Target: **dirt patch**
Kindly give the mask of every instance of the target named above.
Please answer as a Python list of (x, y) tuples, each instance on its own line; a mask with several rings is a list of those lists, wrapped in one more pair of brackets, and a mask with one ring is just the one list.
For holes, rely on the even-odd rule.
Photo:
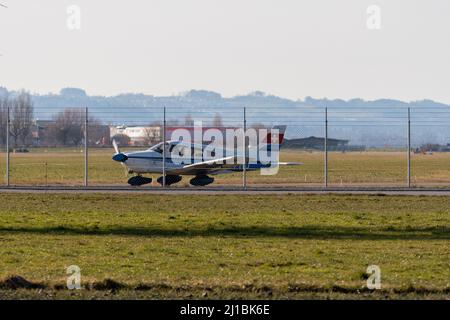
[(0, 288), (5, 289), (10, 289), (14, 290), (19, 289), (29, 289), (44, 288), (45, 286), (39, 283), (35, 283), (31, 282), (20, 276), (16, 275), (7, 278), (1, 281), (0, 282)]
[(100, 282), (96, 282), (92, 283), (91, 288), (91, 289), (98, 290), (110, 290), (114, 291), (122, 289), (126, 287), (125, 285), (111, 279), (106, 279)]

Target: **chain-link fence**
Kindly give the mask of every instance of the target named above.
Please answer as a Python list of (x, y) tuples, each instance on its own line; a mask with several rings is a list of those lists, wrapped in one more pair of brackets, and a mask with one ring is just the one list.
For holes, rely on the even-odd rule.
[[(161, 183), (172, 188), (198, 186), (192, 178), (210, 176), (215, 180), (208, 188), (237, 187), (275, 187), (279, 188), (315, 187), (450, 187), (450, 108), (373, 107), (369, 108), (347, 107), (283, 107), (245, 108), (240, 106), (197, 108), (151, 107), (129, 108), (125, 106), (77, 108), (53, 107), (28, 109), (19, 103), (3, 103), (0, 107), (0, 172), (7, 186), (127, 186), (132, 177), (139, 176), (150, 178), (142, 188), (160, 187)], [(170, 147), (163, 148), (160, 159), (145, 154), (139, 158), (139, 152), (149, 149), (156, 150), (161, 141), (180, 141), (178, 136), (174, 137), (177, 130), (193, 133), (200, 126), (200, 137), (197, 143), (204, 146), (218, 138), (206, 137), (208, 129), (223, 133), (227, 130), (265, 130), (285, 128), (279, 155), (280, 166), (277, 174), (262, 174), (260, 168), (250, 161), (248, 154), (254, 145), (248, 141), (235, 144), (235, 155), (246, 154), (245, 161), (233, 167), (225, 166), (218, 170), (217, 165), (194, 166), (195, 170), (175, 170)], [(206, 161), (204, 157), (195, 158), (193, 154), (198, 151), (192, 150), (192, 163), (182, 163), (182, 167)], [(139, 170), (128, 165), (133, 161), (144, 163), (148, 170)], [(128, 160), (113, 161), (112, 157), (118, 153), (126, 155)], [(169, 182), (157, 178), (170, 176)], [(260, 136), (257, 144), (266, 143)], [(113, 140), (117, 143), (118, 151), (113, 146)]]

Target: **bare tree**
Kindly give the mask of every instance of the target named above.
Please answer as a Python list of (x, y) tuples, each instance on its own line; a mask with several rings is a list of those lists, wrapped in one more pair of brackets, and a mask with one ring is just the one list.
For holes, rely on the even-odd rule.
[(69, 108), (62, 111), (57, 114), (52, 118), (54, 122), (50, 125), (49, 129), (50, 133), (60, 144), (65, 145), (79, 145), (82, 141), (84, 137), (84, 130), (85, 116), (84, 112), (80, 109), (73, 108)]
[(18, 102), (18, 110), (14, 112), (21, 118), (21, 129), (19, 133), (19, 137), (18, 137), (21, 141), (23, 145), (25, 145), (32, 132), (33, 121), (34, 115), (34, 111), (33, 104), (31, 100), (30, 94), (26, 92), (21, 92), (17, 100)]
[(194, 126), (194, 121), (191, 115), (192, 114), (188, 114), (188, 116), (187, 114), (184, 121), (185, 126), (192, 127)]
[(151, 127), (151, 126), (149, 127), (144, 127), (144, 143), (147, 145), (151, 145), (156, 143), (159, 139), (159, 129), (157, 135), (156, 132), (155, 127)]
[(19, 95), (15, 99), (11, 100), (10, 105), (10, 134), (13, 139), (14, 143), (14, 147), (17, 147), (20, 141), (24, 146), (31, 133), (33, 122), (33, 107), (30, 96), (26, 91), (21, 91)]
[(88, 129), (88, 139), (89, 137), (88, 145), (91, 146), (102, 146), (108, 144), (109, 144), (110, 138), (110, 130), (108, 126), (102, 125), (100, 121), (91, 117), (87, 120), (89, 120)]
[[(80, 145), (84, 139), (86, 115), (84, 109), (78, 108), (67, 108), (53, 116), (53, 121), (47, 128), (45, 134), (45, 140), (48, 142), (55, 142), (60, 145), (67, 146), (71, 145), (76, 146)], [(89, 139), (88, 144), (93, 146), (94, 145), (100, 144), (102, 139), (107, 136), (109, 142), (109, 127), (107, 133), (106, 126), (102, 126), (100, 121), (90, 115), (88, 122)]]
[(7, 111), (9, 103), (9, 99), (6, 97), (0, 97), (0, 141), (4, 146), (6, 143), (6, 137), (7, 117)]
[(223, 124), (221, 115), (218, 113), (216, 113), (213, 120), (213, 126), (219, 128), (223, 127)]
[(129, 146), (131, 140), (129, 136), (124, 134), (117, 134), (112, 137), (112, 140), (115, 140), (119, 146)]

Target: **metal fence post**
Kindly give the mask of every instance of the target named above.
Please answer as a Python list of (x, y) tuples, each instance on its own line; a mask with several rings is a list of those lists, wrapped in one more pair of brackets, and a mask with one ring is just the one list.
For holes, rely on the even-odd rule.
[(9, 144), (10, 136), (10, 108), (8, 105), (7, 109), (6, 134), (6, 186), (9, 187), (10, 185), (10, 148)]
[(166, 107), (164, 107), (163, 110), (163, 130), (162, 134), (163, 150), (163, 157), (162, 166), (163, 172), (162, 185), (163, 189), (166, 185), (166, 148), (165, 144), (166, 140)]
[(88, 139), (89, 141), (88, 134), (88, 123), (89, 125), (88, 116), (88, 109), (86, 106), (85, 111), (85, 119), (84, 134), (85, 142), (84, 147), (85, 151), (84, 154), (85, 158), (84, 160), (85, 164), (84, 183), (84, 187), (88, 187)]
[(328, 147), (327, 143), (328, 137), (328, 110), (326, 106), (325, 109), (325, 129), (324, 148), (324, 185), (326, 189), (328, 186)]
[(408, 106), (408, 114), (407, 133), (407, 185), (409, 189), (411, 186), (411, 124), (410, 113), (410, 109)]
[(246, 169), (247, 162), (246, 158), (247, 154), (246, 132), (246, 109), (244, 106), (243, 111), (243, 155), (244, 159), (243, 164), (243, 189), (245, 190), (247, 187), (247, 179), (246, 175), (247, 171)]

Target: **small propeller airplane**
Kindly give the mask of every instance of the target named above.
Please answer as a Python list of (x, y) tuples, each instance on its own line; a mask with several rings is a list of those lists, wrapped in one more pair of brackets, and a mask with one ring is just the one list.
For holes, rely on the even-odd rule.
[[(132, 186), (140, 186), (152, 183), (152, 178), (144, 177), (143, 174), (161, 174), (166, 173), (164, 182), (164, 176), (157, 177), (157, 182), (161, 185), (169, 186), (180, 182), (185, 175), (194, 176), (189, 183), (194, 186), (205, 186), (214, 182), (214, 178), (209, 176), (243, 171), (245, 166), (245, 171), (253, 171), (280, 165), (298, 165), (301, 163), (287, 163), (283, 162), (269, 163), (263, 163), (258, 159), (250, 159), (248, 155), (245, 159), (234, 149), (232, 150), (233, 156), (222, 157), (209, 160), (204, 160), (203, 154), (205, 150), (206, 145), (202, 144), (184, 143), (181, 141), (169, 141), (161, 142), (153, 146), (146, 150), (126, 153), (121, 152), (115, 140), (112, 141), (115, 151), (112, 160), (119, 162), (125, 169), (126, 175), (131, 174), (136, 174), (127, 181)], [(279, 133), (277, 141), (280, 146), (282, 144), (286, 126), (275, 126)], [(261, 144), (258, 148), (271, 148), (270, 133), (267, 138)], [(226, 149), (218, 149), (210, 153), (222, 154), (230, 154), (225, 153)], [(174, 151), (177, 155), (177, 159), (172, 159), (171, 155)], [(201, 161), (194, 160), (195, 155), (197, 160)], [(251, 149), (252, 145), (247, 148)], [(240, 158), (241, 164), (238, 163)]]

